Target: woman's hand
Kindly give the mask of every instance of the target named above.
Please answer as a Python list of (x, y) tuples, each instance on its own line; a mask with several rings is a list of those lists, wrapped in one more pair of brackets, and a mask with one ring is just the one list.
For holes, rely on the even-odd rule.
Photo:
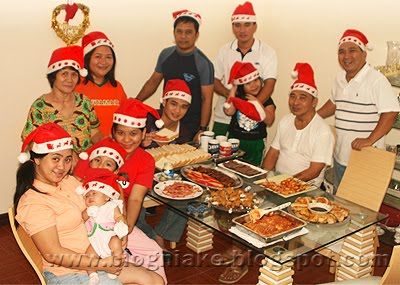
[(142, 147), (146, 148), (147, 147), (152, 143), (155, 133), (156, 132), (145, 133), (145, 137), (142, 142), (142, 144), (141, 142)]
[(108, 257), (101, 259), (99, 263), (99, 267), (100, 267), (105, 271), (112, 274), (119, 275), (124, 266), (125, 262), (125, 253), (121, 253), (121, 254)]

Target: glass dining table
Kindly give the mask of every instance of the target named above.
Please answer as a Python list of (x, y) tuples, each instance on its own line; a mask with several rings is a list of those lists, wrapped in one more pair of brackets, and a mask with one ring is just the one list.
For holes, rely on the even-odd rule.
[[(383, 214), (358, 205), (356, 201), (349, 201), (330, 194), (316, 187), (314, 190), (287, 198), (281, 196), (254, 183), (254, 181), (264, 178), (265, 174), (249, 179), (241, 177), (243, 184), (240, 188), (245, 188), (254, 193), (256, 200), (261, 201), (258, 208), (270, 208), (288, 202), (293, 202), (300, 196), (325, 197), (349, 210), (349, 216), (342, 222), (331, 224), (306, 223), (305, 227), (307, 233), (290, 239), (280, 238), (272, 243), (268, 242), (263, 246), (249, 242), (246, 237), (232, 233), (229, 229), (234, 226), (233, 219), (246, 213), (226, 210), (214, 206), (209, 201), (210, 189), (205, 188), (201, 196), (188, 200), (174, 200), (160, 196), (153, 189), (148, 195), (155, 200), (170, 207), (180, 214), (189, 219), (189, 228), (193, 232), (188, 234), (187, 240), (191, 240), (191, 244), (198, 240), (200, 249), (202, 244), (210, 244), (213, 239), (209, 237), (213, 231), (220, 233), (228, 239), (233, 240), (252, 250), (256, 253), (265, 256), (264, 266), (259, 277), (259, 284), (291, 284), (291, 277), (294, 272), (291, 268), (295, 259), (310, 252), (325, 248), (337, 242), (342, 242), (341, 258), (341, 272), (336, 272), (337, 280), (345, 279), (358, 278), (366, 274), (370, 274), (372, 266), (369, 262), (365, 263), (365, 258), (373, 259), (375, 249), (373, 245), (375, 236), (374, 231), (374, 225), (388, 217)], [(203, 206), (202, 213), (191, 211), (190, 205), (197, 205)], [(211, 247), (203, 246), (206, 249)]]

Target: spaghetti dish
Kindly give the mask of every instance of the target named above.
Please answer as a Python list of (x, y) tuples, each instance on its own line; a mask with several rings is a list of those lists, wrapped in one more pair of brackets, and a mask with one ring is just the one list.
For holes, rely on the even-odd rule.
[(172, 184), (165, 187), (162, 191), (163, 194), (172, 198), (184, 198), (193, 196), (198, 192), (202, 192), (201, 188), (196, 187), (183, 182), (176, 182)]

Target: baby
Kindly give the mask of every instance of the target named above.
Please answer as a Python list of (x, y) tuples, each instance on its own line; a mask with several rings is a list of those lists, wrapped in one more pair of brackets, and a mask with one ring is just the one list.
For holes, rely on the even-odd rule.
[[(128, 228), (124, 216), (122, 215), (123, 201), (118, 199), (120, 198), (118, 182), (117, 183), (118, 176), (114, 173), (106, 169), (100, 168), (88, 168), (86, 176), (82, 187), (77, 189), (78, 193), (83, 195), (87, 209), (82, 213), (82, 217), (85, 222), (91, 247), (88, 248), (87, 253), (95, 253), (102, 258), (113, 256), (120, 256), (123, 252), (122, 243), (121, 239), (128, 234)], [(95, 271), (90, 274), (90, 284), (98, 284), (99, 279)], [(116, 275), (109, 274), (109, 278), (116, 278)]]

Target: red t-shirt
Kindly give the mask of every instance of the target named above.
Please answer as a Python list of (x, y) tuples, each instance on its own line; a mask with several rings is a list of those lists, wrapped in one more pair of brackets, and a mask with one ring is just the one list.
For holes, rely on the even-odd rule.
[(100, 126), (99, 128), (104, 135), (108, 137), (111, 133), (111, 130), (114, 112), (116, 111), (122, 101), (127, 98), (124, 90), (121, 84), (117, 80), (117, 86), (113, 87), (109, 81), (103, 85), (99, 86), (91, 81), (88, 81), (87, 84), (84, 84), (85, 78), (81, 78), (80, 84), (76, 86), (76, 91), (85, 95), (90, 99), (98, 118), (100, 122)]

